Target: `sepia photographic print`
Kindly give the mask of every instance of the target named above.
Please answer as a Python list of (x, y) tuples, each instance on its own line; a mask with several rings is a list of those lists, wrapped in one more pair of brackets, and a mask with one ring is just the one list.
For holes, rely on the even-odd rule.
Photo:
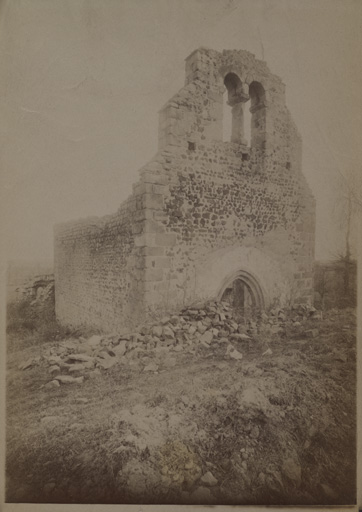
[(197, 510), (200, 505), (225, 510), (271, 507), (357, 507), (357, 301), (358, 234), (362, 208), (361, 140), (361, 2), (332, 0), (13, 0), (1, 3), (0, 64), (1, 77), (2, 201), (4, 300), (4, 511), (36, 504), (40, 510), (81, 505), (116, 506), (113, 510)]

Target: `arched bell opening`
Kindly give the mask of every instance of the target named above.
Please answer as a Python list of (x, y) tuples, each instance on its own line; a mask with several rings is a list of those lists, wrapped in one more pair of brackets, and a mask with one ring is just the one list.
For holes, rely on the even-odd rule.
[(223, 119), (223, 140), (246, 145), (248, 141), (245, 139), (244, 124), (244, 118), (245, 114), (244, 109), (244, 104), (249, 98), (247, 87), (235, 73), (229, 73), (225, 76), (224, 80), (226, 100), (224, 98)]
[(252, 81), (249, 85), (241, 80), (237, 74), (230, 72), (224, 78), (225, 89), (223, 103), (223, 141), (236, 143), (253, 147), (264, 147), (266, 136), (266, 96), (264, 88), (260, 82)]

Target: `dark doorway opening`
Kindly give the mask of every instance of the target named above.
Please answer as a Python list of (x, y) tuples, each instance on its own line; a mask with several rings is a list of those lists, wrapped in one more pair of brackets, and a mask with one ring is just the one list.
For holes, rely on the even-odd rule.
[(258, 284), (252, 280), (241, 277), (237, 277), (229, 283), (221, 294), (221, 301), (227, 302), (233, 308), (233, 316), (240, 321), (244, 321), (257, 315), (261, 310), (263, 306), (263, 300), (260, 288)]

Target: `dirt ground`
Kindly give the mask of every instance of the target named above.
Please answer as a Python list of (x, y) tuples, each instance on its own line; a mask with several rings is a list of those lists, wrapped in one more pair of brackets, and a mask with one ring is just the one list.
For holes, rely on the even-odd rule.
[[(283, 316), (277, 329), (248, 331), (245, 335), (214, 339), (211, 343), (166, 344), (151, 350), (132, 350), (95, 369), (72, 371), (75, 380), (51, 385), (50, 373), (58, 374), (54, 366), (63, 364), (68, 372), (72, 358), (87, 341), (83, 339), (56, 340), (22, 349), (15, 334), (9, 335), (7, 361), (6, 502), (88, 503), (291, 504), (354, 504), (356, 491), (355, 471), (356, 397), (355, 310), (345, 309), (289, 321)], [(108, 350), (108, 356), (114, 358), (119, 340), (113, 337), (113, 352)], [(58, 355), (67, 354), (69, 365)]]

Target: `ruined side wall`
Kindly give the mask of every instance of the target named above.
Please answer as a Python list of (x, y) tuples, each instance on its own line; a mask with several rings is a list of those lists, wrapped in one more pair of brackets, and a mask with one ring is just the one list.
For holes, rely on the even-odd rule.
[(135, 266), (134, 247), (134, 226), (136, 215), (136, 202), (131, 199), (124, 204), (116, 214), (100, 219), (92, 219), (64, 224), (56, 227), (55, 238), (55, 256), (56, 312), (58, 320), (63, 324), (74, 326), (86, 325), (105, 330), (119, 329), (132, 322), (137, 317), (142, 306), (142, 293), (139, 272)]

